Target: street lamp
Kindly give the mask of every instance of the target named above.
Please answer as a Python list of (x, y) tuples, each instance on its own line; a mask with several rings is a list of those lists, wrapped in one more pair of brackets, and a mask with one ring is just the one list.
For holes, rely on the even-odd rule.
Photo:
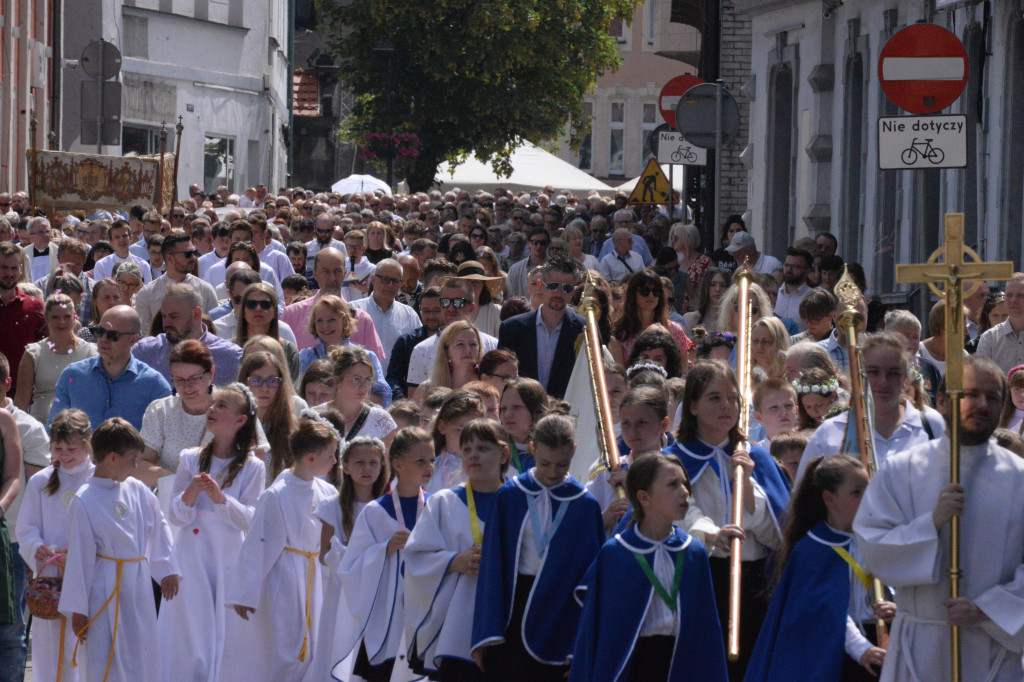
[[(393, 122), (392, 118), (394, 89), (394, 75), (393, 60), (398, 49), (386, 38), (372, 49), (376, 56), (387, 61), (383, 80), (385, 91), (385, 117), (386, 127), (389, 134), (393, 133)], [(394, 150), (392, 149), (387, 159), (387, 182), (392, 191), (394, 186)]]

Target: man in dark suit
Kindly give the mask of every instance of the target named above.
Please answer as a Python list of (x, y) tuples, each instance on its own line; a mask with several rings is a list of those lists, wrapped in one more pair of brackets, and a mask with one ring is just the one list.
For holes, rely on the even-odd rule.
[(574, 343), (584, 329), (584, 319), (567, 308), (576, 283), (577, 266), (569, 256), (551, 257), (544, 265), (541, 273), (542, 303), (536, 310), (509, 318), (502, 323), (499, 330), (499, 346), (514, 351), (519, 359), (519, 375), (538, 380), (552, 397), (561, 399), (565, 394), (575, 361)]

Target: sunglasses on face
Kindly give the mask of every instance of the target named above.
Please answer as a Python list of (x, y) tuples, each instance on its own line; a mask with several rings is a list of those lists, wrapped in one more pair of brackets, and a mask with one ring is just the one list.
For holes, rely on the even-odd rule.
[(123, 336), (129, 336), (133, 334), (129, 332), (120, 332), (103, 328), (99, 326), (88, 327), (97, 340), (101, 340), (105, 337), (110, 341), (114, 343), (118, 342)]
[(534, 246), (541, 247), (546, 247), (550, 245), (550, 241), (546, 240), (530, 240), (530, 244)]
[(571, 284), (562, 284), (555, 282), (543, 282), (544, 287), (549, 291), (554, 292), (560, 290), (566, 294), (571, 294), (575, 289), (575, 285)]
[(245, 308), (249, 310), (255, 310), (258, 308), (265, 311), (271, 310), (274, 304), (269, 300), (250, 300), (245, 301)]
[(186, 217), (184, 213), (172, 213), (172, 218), (178, 218), (182, 219)]
[(271, 389), (275, 389), (279, 387), (282, 381), (281, 377), (269, 377), (263, 378), (254, 376), (248, 378), (247, 381), (248, 386), (255, 389), (263, 387), (265, 385)]
[(637, 288), (637, 292), (640, 296), (647, 297), (654, 296), (660, 298), (663, 293), (663, 289), (660, 287), (641, 286)]
[(463, 298), (452, 298), (442, 297), (440, 300), (440, 304), (442, 308), (446, 308), (453, 307), (457, 309), (462, 309), (469, 303), (469, 299)]
[(174, 253), (169, 255), (183, 256), (187, 259), (196, 258), (199, 254), (198, 250), (193, 249)]

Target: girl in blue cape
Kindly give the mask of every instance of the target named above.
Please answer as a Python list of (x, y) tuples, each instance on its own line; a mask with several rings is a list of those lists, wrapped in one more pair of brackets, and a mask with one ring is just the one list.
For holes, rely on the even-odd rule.
[[(748, 437), (739, 430), (739, 388), (733, 371), (722, 361), (701, 361), (688, 373), (684, 394), (682, 415), (675, 443), (663, 451), (678, 456), (686, 470), (692, 485), (692, 503), (701, 513), (689, 515), (682, 526), (707, 547), (720, 623), (724, 625), (728, 618), (730, 550), (733, 538), (743, 539), (742, 556), (739, 658), (729, 664), (730, 680), (741, 681), (768, 604), (766, 567), (771, 553), (782, 546), (781, 517), (789, 501), (789, 483), (766, 450), (753, 444), (746, 450), (740, 446)], [(737, 467), (742, 469), (744, 480), (743, 516), (739, 525), (732, 521), (733, 473)]]
[(627, 472), (626, 485), (637, 522), (605, 543), (575, 594), (583, 606), (569, 677), (569, 682), (725, 682), (728, 678), (724, 645), (714, 599), (705, 547), (672, 523), (685, 516), (689, 505), (689, 481), (682, 463), (672, 455), (653, 454), (639, 458)]
[(567, 472), (575, 450), (573, 421), (564, 415), (550, 414), (541, 418), (534, 427), (532, 450), (535, 466), (504, 484), (496, 494), (493, 509), (484, 538), (473, 622), (473, 655), (483, 671), (485, 680), (545, 682), (563, 682), (572, 650), (581, 610), (572, 595), (606, 538), (598, 502)]
[(819, 682), (849, 682), (875, 679), (886, 652), (873, 644), (875, 618), (892, 619), (896, 606), (888, 601), (871, 605), (870, 577), (859, 564), (852, 523), (869, 480), (864, 466), (857, 460), (844, 454), (812, 460), (795, 493), (776, 572), (781, 574), (746, 673), (745, 682), (812, 680)]

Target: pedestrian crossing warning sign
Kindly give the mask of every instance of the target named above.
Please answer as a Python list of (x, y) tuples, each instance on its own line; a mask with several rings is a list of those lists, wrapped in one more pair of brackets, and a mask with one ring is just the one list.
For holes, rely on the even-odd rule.
[(649, 161), (628, 199), (628, 204), (670, 204), (669, 195), (670, 183), (656, 160), (653, 156)]

